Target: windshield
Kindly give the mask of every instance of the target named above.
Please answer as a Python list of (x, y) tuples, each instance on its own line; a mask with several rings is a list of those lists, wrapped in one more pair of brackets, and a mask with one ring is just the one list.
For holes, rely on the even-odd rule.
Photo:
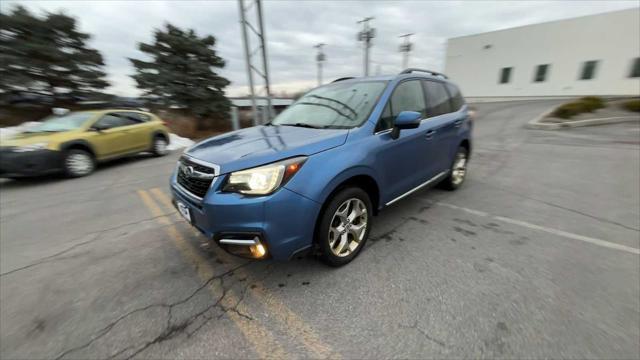
[(94, 113), (88, 112), (72, 112), (62, 116), (54, 116), (45, 118), (41, 124), (30, 128), (27, 132), (31, 133), (34, 132), (59, 132), (73, 130), (80, 127), (95, 114)]
[(361, 125), (369, 115), (377, 100), (387, 85), (387, 81), (370, 81), (366, 82), (336, 83), (310, 91), (289, 107), (272, 121), (272, 125), (286, 125), (319, 128), (352, 128)]

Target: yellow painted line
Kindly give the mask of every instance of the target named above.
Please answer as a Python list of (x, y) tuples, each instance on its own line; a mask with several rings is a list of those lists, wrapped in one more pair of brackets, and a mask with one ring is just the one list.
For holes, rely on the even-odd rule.
[[(307, 349), (312, 353), (314, 358), (325, 358), (340, 359), (339, 355), (333, 352), (330, 346), (324, 343), (316, 332), (298, 315), (288, 307), (258, 281), (252, 280), (258, 287), (249, 290), (251, 294), (259, 300), (284, 326), (288, 331), (291, 336), (298, 337)], [(160, 188), (154, 188), (150, 190), (161, 203), (169, 209), (173, 209), (173, 204), (167, 195)], [(244, 269), (238, 269), (235, 273), (248, 278), (251, 277)]]
[[(171, 222), (152, 198), (146, 190), (138, 190), (138, 195), (149, 210), (157, 219), (161, 225), (168, 225), (166, 228), (167, 233), (172, 239), (180, 251), (190, 262), (196, 266), (198, 274), (203, 281), (207, 281), (213, 277), (215, 273), (212, 267), (187, 241)], [(255, 321), (251, 321), (243, 318), (238, 314), (234, 312), (227, 312), (228, 316), (242, 333), (248, 342), (251, 343), (260, 358), (275, 359), (282, 359), (288, 357), (284, 350), (269, 331)], [(230, 290), (229, 290), (222, 302), (224, 307), (233, 307), (239, 302), (239, 298)], [(208, 288), (216, 298), (223, 289), (221, 289), (212, 285)]]

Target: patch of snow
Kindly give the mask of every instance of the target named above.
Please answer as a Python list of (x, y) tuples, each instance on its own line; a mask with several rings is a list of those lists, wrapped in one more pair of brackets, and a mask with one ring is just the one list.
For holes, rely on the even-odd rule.
[(171, 151), (183, 148), (188, 147), (194, 144), (194, 141), (190, 139), (178, 136), (178, 135), (171, 133), (170, 134), (170, 143), (167, 147), (167, 149)]
[(0, 127), (0, 139), (7, 139), (14, 136), (19, 133), (25, 131), (34, 126), (40, 125), (42, 123), (38, 122), (26, 122), (17, 126), (9, 127)]

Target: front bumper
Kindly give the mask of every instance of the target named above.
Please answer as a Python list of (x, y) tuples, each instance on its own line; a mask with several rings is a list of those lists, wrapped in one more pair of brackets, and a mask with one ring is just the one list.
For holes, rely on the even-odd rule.
[(267, 196), (247, 196), (239, 194), (222, 192), (220, 189), (224, 176), (217, 177), (205, 197), (199, 200), (191, 196), (177, 185), (174, 173), (171, 180), (171, 189), (174, 199), (188, 206), (191, 212), (192, 224), (208, 238), (213, 240), (219, 245), (220, 238), (227, 238), (244, 234), (251, 236), (259, 235), (262, 242), (267, 249), (267, 255), (277, 260), (288, 260), (294, 255), (310, 248), (313, 240), (316, 220), (321, 208), (320, 204), (283, 187), (272, 194)]
[(0, 177), (9, 177), (32, 176), (41, 175), (54, 172), (61, 171), (63, 167), (63, 156), (61, 152), (52, 150), (37, 150), (26, 152), (16, 152), (10, 148), (0, 148)]

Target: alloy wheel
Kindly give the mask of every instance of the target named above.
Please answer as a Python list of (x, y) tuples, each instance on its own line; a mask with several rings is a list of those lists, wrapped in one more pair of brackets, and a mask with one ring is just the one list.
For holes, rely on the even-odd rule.
[(80, 176), (88, 174), (93, 170), (94, 165), (93, 160), (89, 154), (79, 152), (77, 153), (72, 153), (67, 157), (66, 162), (67, 167), (71, 173), (77, 176)]
[(167, 141), (159, 137), (155, 139), (154, 144), (154, 152), (157, 154), (163, 155), (164, 154), (167, 152)]
[(342, 257), (348, 256), (356, 250), (364, 239), (366, 233), (368, 221), (367, 210), (365, 203), (361, 200), (357, 198), (350, 198), (342, 203), (337, 209), (332, 218), (329, 228), (328, 238), (331, 251), (337, 256)]
[(459, 151), (456, 156), (453, 167), (451, 176), (451, 180), (454, 185), (458, 185), (462, 183), (466, 175), (467, 156), (465, 151)]

